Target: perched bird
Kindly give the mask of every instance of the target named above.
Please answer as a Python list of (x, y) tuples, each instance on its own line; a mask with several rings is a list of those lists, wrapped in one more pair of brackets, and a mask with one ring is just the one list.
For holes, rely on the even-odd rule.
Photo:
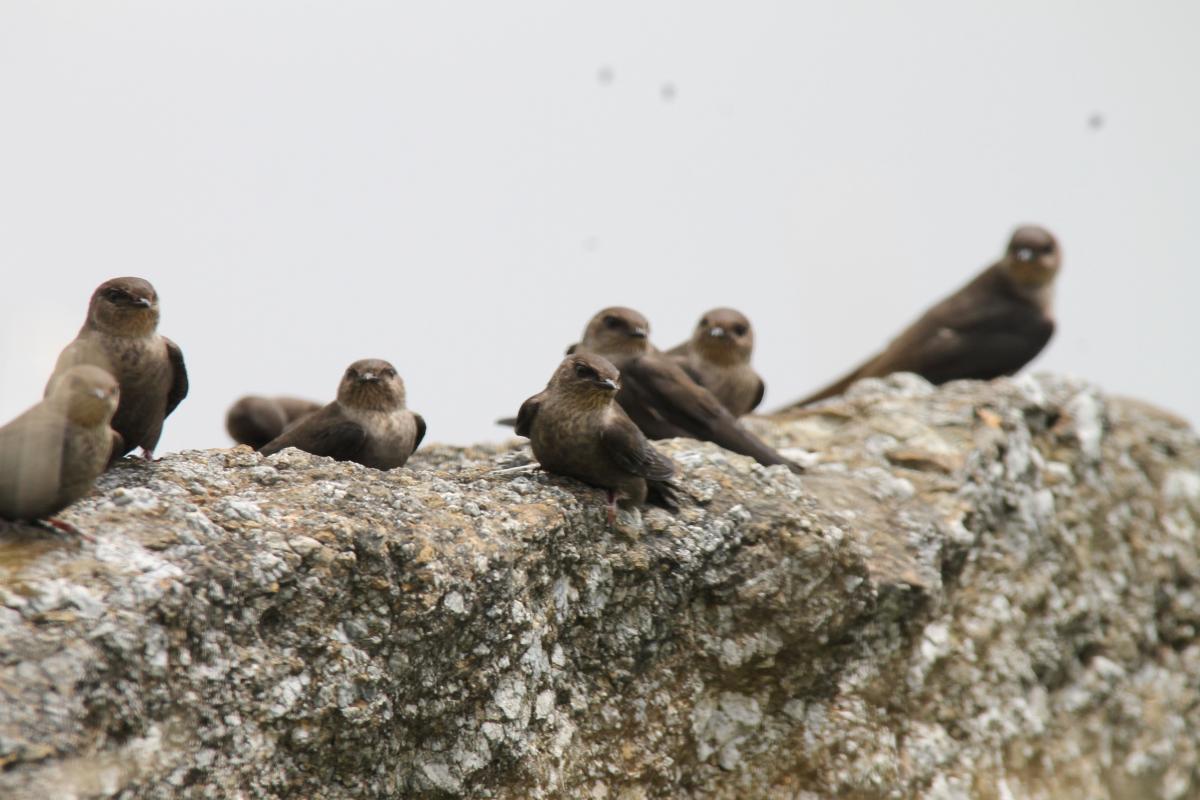
[(109, 372), (91, 365), (77, 365), (63, 371), (47, 397), (0, 429), (0, 518), (13, 521), (45, 521), (64, 530), (74, 529), (51, 516), (83, 497), (108, 464), (111, 453), (118, 445), (119, 436), (109, 427), (120, 400), (119, 383)]
[(843, 392), (855, 381), (867, 377), (882, 377), (895, 372), (913, 372), (936, 384), (958, 379), (989, 379), (1015, 373), (1040, 352), (1052, 336), (1055, 326), (1052, 308), (1054, 282), (1061, 266), (1061, 251), (1052, 233), (1038, 226), (1022, 226), (1013, 233), (1004, 256), (955, 293), (942, 300), (894, 339), (883, 351), (832, 384), (788, 407), (800, 407)]
[(621, 387), (616, 400), (649, 439), (685, 437), (712, 442), (731, 451), (751, 456), (764, 465), (784, 464), (797, 473), (803, 469), (774, 451), (742, 426), (715, 395), (693, 380), (677, 362), (652, 347), (648, 339), (649, 324), (641, 314), (629, 308), (611, 307), (598, 312), (587, 325), (581, 342), (569, 348), (568, 353), (592, 353), (608, 359), (620, 371)]
[(240, 398), (227, 411), (225, 422), (227, 432), (238, 443), (259, 449), (282, 433), (289, 425), (321, 408), (321, 404), (300, 398), (288, 397), (267, 397), (250, 395)]
[(738, 311), (728, 308), (716, 308), (705, 313), (698, 323), (690, 340), (666, 351), (695, 381), (712, 392), (736, 418), (749, 413), (761, 403), (765, 390), (765, 383), (751, 365), (750, 361), (754, 345), (754, 334), (749, 320)]
[(61, 353), (45, 390), (49, 395), (55, 383), (71, 366), (90, 363), (112, 374), (121, 386), (121, 400), (111, 426), (122, 436), (123, 444), (113, 451), (113, 461), (140, 446), (144, 458), (151, 459), (160, 437), (164, 420), (188, 394), (188, 379), (181, 350), (175, 343), (156, 332), (160, 314), (157, 294), (149, 282), (137, 277), (122, 277), (105, 281), (93, 292), (85, 322), (76, 338)]
[(363, 359), (350, 364), (341, 379), (336, 400), (303, 418), (259, 450), (268, 456), (291, 446), (310, 453), (384, 470), (403, 466), (425, 436), (426, 424), (420, 415), (406, 409), (406, 395), (404, 383), (390, 363), (379, 359)]
[(649, 500), (674, 512), (678, 507), (674, 489), (669, 481), (676, 471), (673, 462), (657, 450), (615, 401), (620, 389), (620, 375), (612, 363), (600, 356), (579, 353), (569, 356), (561, 362), (544, 390), (523, 402), (517, 417), (516, 433), (529, 438), (534, 456), (546, 470), (575, 478), (608, 491), (608, 519), (611, 525), (615, 520), (618, 503), (622, 508), (636, 507)]

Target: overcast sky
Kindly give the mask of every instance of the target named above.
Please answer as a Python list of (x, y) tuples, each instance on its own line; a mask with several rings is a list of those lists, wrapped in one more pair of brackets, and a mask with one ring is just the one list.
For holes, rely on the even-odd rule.
[(644, 311), (660, 347), (676, 344), (711, 305), (733, 305), (751, 316), (771, 408), (812, 390), (867, 356), (927, 306), (997, 258), (1015, 224), (1037, 221), (1057, 233), (1065, 255), (1058, 295), (1058, 332), (1034, 369), (1069, 372), (1200, 420), (1200, 47), (1200, 4), (1193, 2), (828, 3), (630, 2), (57, 2), (0, 1), (0, 421), (38, 400), (57, 353), (76, 334), (95, 284), (117, 275), (145, 276), (160, 290), (163, 332), (183, 346), (192, 381), (191, 395), (168, 421), (159, 451), (225, 445), (223, 410), (242, 392), (290, 393), (328, 401), (346, 364), (361, 357), (389, 358), (407, 382), (410, 407), (427, 417), (430, 441), (462, 443), (503, 437), (491, 421), (539, 390), (592, 313), (611, 303)]

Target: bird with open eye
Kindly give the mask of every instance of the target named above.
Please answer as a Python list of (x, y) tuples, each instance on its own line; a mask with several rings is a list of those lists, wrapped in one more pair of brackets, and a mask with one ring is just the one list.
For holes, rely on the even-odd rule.
[(64, 370), (48, 394), (41, 402), (0, 428), (0, 518), (12, 521), (42, 521), (68, 532), (76, 532), (73, 527), (52, 516), (86, 495), (109, 462), (112, 451), (119, 446), (119, 435), (109, 426), (119, 406), (120, 390), (117, 380), (110, 373), (91, 365), (75, 365)]
[(516, 434), (529, 438), (534, 456), (547, 471), (572, 477), (608, 491), (608, 520), (610, 525), (616, 521), (618, 508), (632, 510), (649, 501), (675, 512), (678, 507), (676, 491), (670, 481), (675, 472), (674, 462), (655, 448), (615, 400), (620, 390), (620, 373), (607, 359), (591, 354), (572, 354), (561, 362), (543, 391), (527, 399), (520, 408), (516, 423)]
[(680, 365), (693, 380), (713, 393), (736, 418), (749, 413), (760, 405), (765, 391), (765, 383), (750, 363), (754, 345), (754, 333), (749, 320), (740, 312), (730, 308), (717, 308), (704, 313), (689, 340), (667, 351), (668, 355)]
[(1061, 268), (1062, 252), (1053, 234), (1038, 226), (1021, 226), (1014, 231), (1002, 258), (954, 293), (933, 306), (875, 356), (830, 385), (794, 403), (787, 408), (800, 407), (844, 392), (853, 382), (866, 377), (883, 377), (896, 372), (913, 372), (936, 384), (961, 379), (987, 380), (1015, 373), (1040, 353), (1054, 333), (1053, 299), (1054, 283)]
[(405, 384), (389, 361), (378, 359), (362, 359), (351, 364), (343, 375), (334, 401), (301, 419), (259, 450), (265, 455), (271, 455), (291, 446), (312, 454), (357, 463), (383, 471), (403, 466), (422, 441), (426, 430), (425, 421), (420, 415), (407, 409)]
[(622, 384), (616, 400), (649, 439), (685, 437), (712, 442), (728, 450), (752, 457), (765, 466), (784, 465), (796, 473), (804, 471), (799, 465), (785, 458), (760, 440), (741, 424), (713, 393), (698, 383), (671, 357), (655, 349), (649, 342), (649, 324), (644, 316), (628, 307), (610, 307), (599, 312), (588, 322), (582, 341), (568, 349), (568, 353), (592, 353), (608, 359), (620, 371)]
[(84, 324), (76, 337), (61, 353), (46, 388), (46, 396), (52, 392), (55, 382), (74, 365), (89, 364), (109, 372), (120, 384), (120, 402), (111, 425), (122, 436), (122, 444), (112, 454), (113, 461), (140, 446), (144, 458), (150, 461), (160, 438), (165, 419), (188, 394), (188, 378), (181, 350), (173, 341), (157, 333), (160, 315), (158, 294), (149, 282), (138, 277), (122, 277), (105, 281), (93, 292)]

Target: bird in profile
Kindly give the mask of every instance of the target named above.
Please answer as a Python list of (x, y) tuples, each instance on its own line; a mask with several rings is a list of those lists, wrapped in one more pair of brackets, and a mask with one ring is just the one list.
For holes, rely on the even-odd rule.
[(844, 392), (853, 382), (866, 377), (883, 377), (895, 372), (913, 372), (938, 385), (956, 379), (990, 379), (1014, 373), (1039, 354), (1054, 333), (1053, 300), (1054, 282), (1060, 270), (1062, 254), (1054, 235), (1039, 226), (1021, 226), (1014, 231), (1002, 258), (954, 293), (933, 306), (875, 356), (830, 385), (794, 403), (787, 408), (800, 407)]
[(621, 387), (616, 400), (649, 439), (683, 437), (712, 442), (728, 450), (753, 457), (763, 465), (785, 465), (795, 472), (802, 472), (802, 467), (780, 455), (742, 426), (714, 394), (700, 385), (671, 357), (653, 348), (649, 341), (649, 324), (643, 315), (629, 308), (609, 307), (599, 312), (589, 321), (581, 341), (569, 348), (568, 353), (588, 353), (603, 356), (620, 371)]
[(237, 400), (227, 411), (225, 420), (226, 430), (234, 441), (258, 449), (277, 437), (290, 425), (321, 408), (320, 403), (299, 398), (283, 396), (271, 397), (248, 395)]
[(405, 384), (391, 363), (381, 359), (362, 359), (351, 364), (343, 375), (334, 401), (301, 419), (259, 450), (265, 455), (271, 455), (289, 447), (294, 447), (312, 454), (356, 463), (382, 470), (403, 466), (422, 441), (427, 426), (420, 414), (407, 410)]
[(77, 336), (61, 353), (46, 388), (48, 396), (56, 383), (73, 365), (90, 364), (109, 372), (120, 383), (120, 402), (111, 425), (122, 438), (122, 445), (113, 451), (113, 461), (140, 446), (145, 459), (152, 459), (166, 418), (188, 394), (188, 378), (181, 349), (173, 342), (157, 332), (160, 314), (157, 292), (150, 283), (138, 277), (122, 277), (105, 281), (92, 294), (86, 318)]
[(119, 436), (110, 426), (120, 402), (119, 383), (110, 373), (92, 365), (77, 365), (65, 369), (44, 399), (0, 429), (0, 518), (11, 521), (43, 521), (65, 531), (76, 532), (73, 527), (52, 516), (89, 493), (97, 477), (104, 471), (114, 450), (119, 448)]
[(568, 356), (560, 363), (543, 391), (527, 399), (520, 408), (516, 423), (516, 434), (529, 438), (534, 456), (547, 471), (568, 476), (608, 491), (608, 524), (616, 520), (617, 508), (636, 508), (648, 500), (673, 511), (678, 508), (675, 490), (670, 481), (675, 472), (674, 463), (654, 447), (616, 401), (621, 385), (619, 372), (608, 360), (593, 354), (577, 353)]
[(765, 391), (765, 383), (750, 363), (754, 345), (754, 332), (749, 320), (739, 311), (729, 308), (716, 308), (706, 312), (699, 320), (690, 339), (666, 352), (698, 383), (711, 391), (736, 418), (749, 413), (760, 405)]

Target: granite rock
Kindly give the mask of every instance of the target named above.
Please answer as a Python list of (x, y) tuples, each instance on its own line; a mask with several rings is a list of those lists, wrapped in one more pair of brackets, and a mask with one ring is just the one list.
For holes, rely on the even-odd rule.
[(606, 527), (603, 492), (530, 468), (527, 446), (426, 447), (402, 469), (382, 472), (289, 450), (267, 459), (244, 448), (180, 452), (150, 464), (127, 458), (63, 517), (97, 539), (81, 542), (21, 527), (0, 532), (0, 795), (7, 798), (542, 797), (623, 798), (1183, 798), (1200, 796), (1200, 563), (1200, 441), (1184, 422), (1142, 403), (1105, 396), (1085, 382), (1050, 376), (930, 386), (911, 375), (859, 382), (846, 396), (777, 418), (749, 419), (756, 433), (810, 467), (802, 477), (690, 440), (661, 443), (679, 464), (685, 500), (682, 512), (644, 511), (640, 533)]

